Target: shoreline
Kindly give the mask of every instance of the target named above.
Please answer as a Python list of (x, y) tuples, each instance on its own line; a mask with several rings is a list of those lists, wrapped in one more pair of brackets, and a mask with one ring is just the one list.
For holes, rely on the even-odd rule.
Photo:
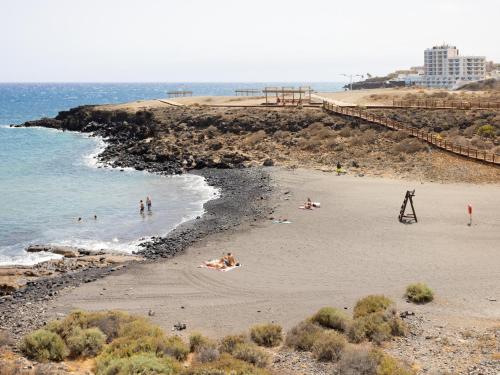
[[(265, 201), (271, 193), (269, 182), (269, 176), (263, 168), (225, 169), (205, 168), (187, 172), (204, 178), (208, 185), (219, 190), (217, 197), (204, 203), (203, 208), (205, 212), (197, 217), (179, 224), (165, 235), (151, 237), (138, 244), (138, 250), (130, 254), (107, 254), (118, 258), (123, 257), (123, 261), (104, 266), (92, 264), (82, 269), (74, 270), (69, 267), (59, 275), (28, 280), (24, 286), (14, 290), (0, 289), (0, 329), (6, 329), (17, 339), (27, 332), (44, 324), (45, 304), (64, 290), (75, 288), (83, 284), (95, 281), (110, 275), (122, 273), (136, 263), (147, 263), (172, 258), (185, 250), (189, 246), (210, 234), (230, 230), (245, 221), (252, 222), (264, 217), (267, 212), (261, 203)], [(73, 130), (74, 132), (90, 138), (101, 137), (104, 147), (94, 160), (97, 165), (106, 165), (112, 168), (131, 168), (137, 171), (144, 171), (165, 176), (180, 173), (170, 173), (149, 167), (148, 163), (141, 163), (140, 168), (128, 159), (112, 158), (105, 154), (118, 143), (112, 141), (108, 143), (99, 133)], [(67, 258), (61, 260), (50, 260), (30, 266), (2, 266), (0, 270), (13, 269), (53, 268), (59, 266), (65, 267), (64, 262)], [(23, 311), (22, 318), (14, 313), (18, 310)], [(130, 260), (131, 255), (137, 256), (138, 260)], [(96, 255), (106, 255), (101, 252), (95, 252)]]

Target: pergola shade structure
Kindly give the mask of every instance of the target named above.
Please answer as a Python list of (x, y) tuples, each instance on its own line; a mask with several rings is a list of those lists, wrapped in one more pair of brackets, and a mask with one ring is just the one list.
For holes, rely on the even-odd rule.
[(310, 86), (301, 86), (296, 88), (294, 87), (265, 87), (263, 91), (266, 99), (266, 105), (300, 105), (304, 103), (304, 102), (311, 103), (311, 95), (313, 91)]
[(260, 89), (236, 89), (235, 92), (236, 96), (260, 96), (258, 95), (262, 93), (262, 90)]
[(168, 97), (170, 98), (181, 97), (192, 96), (194, 92), (190, 91), (178, 90), (177, 91), (173, 91), (167, 92)]

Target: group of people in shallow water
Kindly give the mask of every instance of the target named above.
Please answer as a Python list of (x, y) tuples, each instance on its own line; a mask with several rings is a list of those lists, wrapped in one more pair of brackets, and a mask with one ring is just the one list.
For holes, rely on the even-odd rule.
[[(149, 196), (147, 196), (146, 199), (146, 204), (148, 212), (151, 212), (152, 208), (152, 202)], [(143, 214), (145, 210), (145, 206), (143, 200), (140, 200), (139, 204), (140, 206), (140, 213)]]

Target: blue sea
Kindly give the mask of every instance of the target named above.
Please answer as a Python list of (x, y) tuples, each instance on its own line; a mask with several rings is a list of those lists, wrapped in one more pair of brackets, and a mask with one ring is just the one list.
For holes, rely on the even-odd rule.
[[(25, 121), (54, 116), (60, 111), (84, 104), (118, 103), (146, 99), (165, 98), (167, 90), (191, 90), (196, 95), (233, 95), (236, 88), (286, 85), (291, 86), (306, 85), (306, 83), (138, 83), (108, 84), (104, 83), (66, 84), (0, 84), (0, 191), (3, 197), (0, 212), (0, 265), (28, 265), (59, 257), (48, 253), (27, 253), (24, 249), (31, 244), (56, 244), (128, 252), (136, 250), (139, 243), (151, 236), (164, 235), (181, 223), (203, 214), (203, 203), (218, 196), (218, 191), (208, 185), (202, 177), (187, 174), (168, 177), (131, 170), (122, 171), (97, 164), (95, 157), (105, 145), (102, 140), (76, 133), (37, 128), (9, 128), (8, 124), (18, 124)], [(340, 91), (342, 83), (307, 83), (319, 91)], [(138, 203), (150, 196), (154, 206), (151, 212), (140, 216)]]

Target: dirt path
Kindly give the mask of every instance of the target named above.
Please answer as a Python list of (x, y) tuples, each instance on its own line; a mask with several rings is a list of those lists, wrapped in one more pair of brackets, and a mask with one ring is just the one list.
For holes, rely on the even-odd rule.
[[(54, 315), (77, 307), (91, 310), (120, 309), (146, 315), (150, 309), (155, 312), (153, 320), (169, 330), (178, 321), (186, 323), (189, 331), (198, 330), (213, 336), (240, 331), (257, 322), (276, 321), (288, 328), (325, 305), (351, 308), (358, 298), (371, 293), (384, 293), (395, 299), (400, 307), (433, 316), (447, 317), (451, 320), (500, 319), (500, 185), (449, 185), (335, 175), (316, 171), (275, 169), (274, 178), (279, 187), (279, 205), (274, 215), (288, 218), (292, 224), (275, 224), (271, 221), (263, 222), (229, 233), (212, 236), (188, 250), (185, 254), (167, 262), (132, 266), (128, 272), (84, 285), (59, 297), (48, 305)], [(436, 290), (437, 298), (432, 304), (423, 306), (407, 305), (402, 296), (405, 286), (414, 281), (425, 281)], [(231, 250), (244, 265), (230, 273), (197, 268), (202, 262), (218, 256)], [(402, 225), (396, 219), (405, 191), (416, 188), (416, 208), (420, 223), (412, 225)], [(313, 211), (299, 210), (298, 206), (308, 197), (321, 203), (322, 207)], [(474, 226), (467, 227), (466, 204), (474, 204)]]

